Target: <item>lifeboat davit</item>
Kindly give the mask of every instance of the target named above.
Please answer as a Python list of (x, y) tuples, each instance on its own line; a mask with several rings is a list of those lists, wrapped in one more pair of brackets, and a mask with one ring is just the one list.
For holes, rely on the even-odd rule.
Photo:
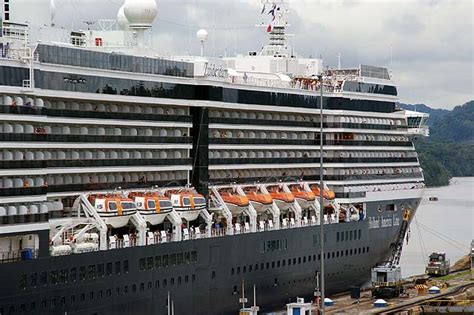
[(250, 188), (245, 190), (246, 197), (247, 197), (250, 203), (258, 213), (262, 213), (264, 212), (272, 206), (273, 202), (273, 200), (270, 194), (265, 194), (257, 190), (257, 188)]
[(290, 190), (296, 200), (302, 209), (308, 209), (314, 206), (315, 196), (315, 194), (311, 191), (306, 191), (302, 189), (299, 185), (295, 185), (291, 187), (290, 186)]
[(166, 217), (173, 209), (171, 201), (168, 197), (162, 195), (157, 192), (148, 192), (144, 193), (138, 192), (131, 192), (128, 197), (134, 200), (137, 207), (137, 210), (144, 219), (152, 225), (156, 225), (162, 223)]
[(109, 225), (114, 228), (118, 228), (123, 227), (127, 225), (129, 220), (137, 211), (135, 202), (129, 198), (124, 198), (123, 196), (110, 194), (111, 195), (93, 195), (89, 196), (89, 202), (90, 202), (107, 225)]
[[(328, 189), (324, 189), (323, 192), (323, 198), (327, 200), (334, 200), (335, 198), (335, 193), (332, 191)], [(311, 184), (313, 185), (310, 185), (311, 191), (316, 195), (314, 196), (319, 197), (321, 192), (319, 185), (315, 184)]]
[(234, 194), (230, 192), (226, 191), (221, 191), (220, 194), (222, 198), (226, 205), (232, 213), (234, 215), (239, 215), (248, 208), (249, 204), (249, 199), (245, 196)]
[(295, 200), (295, 198), (292, 193), (289, 193), (281, 191), (278, 187), (271, 187), (267, 190), (269, 190), (270, 195), (280, 210), (285, 211), (283, 210), (288, 210), (293, 204)]
[(176, 191), (168, 192), (169, 197), (171, 201), (173, 207), (175, 211), (177, 211), (180, 216), (188, 221), (192, 221), (197, 219), (200, 211), (206, 208), (206, 200), (204, 196), (189, 190), (183, 190), (181, 191)]

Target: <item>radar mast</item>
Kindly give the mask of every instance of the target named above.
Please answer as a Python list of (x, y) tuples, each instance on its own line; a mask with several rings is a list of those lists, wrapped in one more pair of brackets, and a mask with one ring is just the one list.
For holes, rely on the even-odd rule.
[(259, 54), (263, 56), (288, 57), (291, 55), (287, 42), (287, 38), (286, 29), (289, 25), (285, 17), (285, 15), (289, 14), (289, 10), (285, 8), (284, 0), (261, 0), (262, 6), (261, 15), (262, 19), (260, 27), (265, 27), (269, 37), (269, 44), (264, 46)]

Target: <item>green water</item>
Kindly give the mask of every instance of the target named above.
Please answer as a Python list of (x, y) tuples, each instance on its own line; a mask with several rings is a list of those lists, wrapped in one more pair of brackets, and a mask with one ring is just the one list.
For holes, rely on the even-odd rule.
[[(410, 228), (410, 236), (408, 245), (405, 243), (401, 260), (401, 264), (403, 276), (409, 276), (423, 273), (428, 256), (432, 251), (446, 252), (452, 264), (464, 255), (469, 254), (471, 240), (474, 239), (474, 177), (464, 177), (462, 178), (454, 178), (449, 186), (426, 189), (425, 194)], [(438, 201), (429, 201), (428, 198), (434, 196), (438, 197)], [(444, 237), (439, 237), (434, 234), (440, 233)], [(435, 232), (428, 232), (429, 228)]]

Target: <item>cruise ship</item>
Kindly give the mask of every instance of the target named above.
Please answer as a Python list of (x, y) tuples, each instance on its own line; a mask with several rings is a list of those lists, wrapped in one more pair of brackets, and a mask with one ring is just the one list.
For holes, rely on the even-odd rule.
[[(236, 314), (243, 291), (255, 287), (261, 311), (271, 311), (298, 297), (313, 297), (321, 261), (320, 242), (325, 242), (326, 292), (331, 295), (368, 282), (371, 268), (385, 260), (398, 233), (404, 212), (409, 209), (414, 216), (424, 189), (422, 172), (412, 138), (428, 136), (425, 114), (398, 109), (397, 87), (388, 68), (365, 65), (332, 69), (324, 66), (322, 59), (297, 56), (287, 42), (286, 2), (263, 0), (260, 17), (270, 42), (260, 50), (222, 58), (207, 57), (206, 48), (207, 30), (198, 30), (197, 39), (203, 44), (200, 56), (172, 56), (160, 53), (160, 47), (151, 48), (149, 40), (158, 10), (156, 0), (126, 0), (114, 20), (100, 20), (83, 31), (54, 25), (55, 3), (49, 0), (22, 1), (2, 0), (0, 55), (0, 314), (170, 314), (170, 309), (176, 314)], [(323, 184), (320, 180), (320, 143), (323, 143)], [(324, 239), (320, 239), (320, 219), (324, 227)], [(318, 201), (322, 194), (324, 200), (322, 212)]]

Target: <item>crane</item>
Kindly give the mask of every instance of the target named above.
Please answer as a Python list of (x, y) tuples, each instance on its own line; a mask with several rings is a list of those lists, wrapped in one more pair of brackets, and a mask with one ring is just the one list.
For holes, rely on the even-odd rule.
[(406, 209), (404, 213), (400, 229), (394, 241), (391, 245), (391, 251), (388, 260), (376, 267), (372, 269), (372, 296), (379, 298), (387, 298), (398, 297), (403, 291), (403, 284), (401, 276), (401, 269), (399, 265), (405, 236), (408, 229), (411, 212), (411, 209)]

